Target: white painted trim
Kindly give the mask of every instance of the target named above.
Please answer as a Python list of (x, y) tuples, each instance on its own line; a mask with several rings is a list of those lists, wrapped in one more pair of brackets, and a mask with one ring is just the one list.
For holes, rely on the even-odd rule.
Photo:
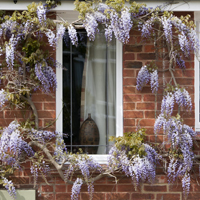
[[(185, 3), (184, 1), (177, 1), (181, 3), (174, 4), (165, 8), (168, 10), (179, 11), (199, 11), (200, 9), (200, 1), (198, 0), (192, 0)], [(1, 0), (0, 5), (0, 9), (3, 10), (26, 10), (28, 5), (32, 3), (32, 0), (18, 0), (18, 1), (15, 5), (13, 1), (14, 0)], [(54, 10), (59, 11), (74, 10), (75, 7), (73, 3), (75, 1), (61, 0), (61, 6), (56, 7)], [(155, 1), (150, 0), (140, 1), (142, 0), (135, 1), (139, 3), (144, 3), (149, 7), (155, 7), (166, 4), (167, 1), (165, 0), (153, 0)], [(37, 3), (41, 1), (39, 0), (35, 0), (33, 1)]]
[(63, 90), (58, 88), (63, 88), (63, 78), (62, 73), (63, 59), (62, 60), (63, 43), (62, 45), (63, 42), (61, 38), (58, 43), (58, 45), (56, 51), (56, 59), (60, 64), (62, 66), (57, 67), (56, 70), (57, 87), (56, 92), (56, 118), (57, 116), (56, 125), (56, 131), (58, 131), (61, 135), (63, 130), (63, 128), (62, 130), (63, 116), (63, 101), (62, 96), (63, 98)]
[(123, 58), (123, 46), (121, 42), (117, 41), (116, 44), (116, 136), (122, 136), (123, 134), (123, 72), (122, 68)]
[[(123, 134), (123, 82), (122, 57), (123, 53), (122, 52), (122, 48), (123, 46), (121, 42), (117, 41), (116, 44), (116, 136), (122, 136)], [(62, 133), (63, 121), (63, 115), (62, 110), (63, 106), (62, 95), (62, 85), (63, 80), (62, 72), (62, 68), (57, 68), (56, 71), (57, 82), (56, 101), (56, 114), (57, 118), (56, 125), (56, 130), (60, 133)], [(63, 52), (62, 41), (60, 41), (57, 48), (56, 53), (56, 58), (58, 62), (62, 64), (62, 56)], [(106, 164), (108, 155), (104, 154), (100, 154), (102, 155), (90, 155), (97, 161), (101, 164)]]
[[(195, 95), (194, 93), (195, 97), (194, 99), (195, 101), (195, 131), (200, 131), (200, 127), (199, 110), (199, 104), (200, 94), (199, 92), (200, 88), (200, 83), (199, 85), (200, 81), (199, 79), (200, 73), (199, 75), (200, 71), (199, 69), (200, 67), (199, 55), (198, 54), (195, 58), (195, 86), (194, 84), (195, 90)], [(200, 40), (200, 12), (194, 12), (194, 17), (196, 25), (197, 35), (198, 33), (198, 37)]]

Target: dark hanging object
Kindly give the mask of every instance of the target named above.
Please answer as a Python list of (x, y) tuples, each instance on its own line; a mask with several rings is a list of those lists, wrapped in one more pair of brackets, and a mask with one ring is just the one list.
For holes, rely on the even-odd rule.
[(17, 1), (17, 0), (13, 0), (13, 1), (16, 5)]
[(80, 131), (79, 137), (80, 141), (80, 145), (94, 145), (94, 147), (89, 147), (91, 146), (85, 147), (81, 147), (84, 153), (95, 154), (97, 153), (99, 142), (99, 131), (97, 126), (95, 122), (91, 117), (91, 115), (89, 112), (88, 117), (83, 123), (81, 126)]

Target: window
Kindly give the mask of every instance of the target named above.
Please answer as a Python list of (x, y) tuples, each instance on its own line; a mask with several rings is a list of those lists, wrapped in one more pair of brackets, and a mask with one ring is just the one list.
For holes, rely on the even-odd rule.
[[(195, 59), (195, 131), (200, 131), (200, 62), (199, 60), (200, 56), (199, 53)], [(200, 39), (200, 12), (195, 12), (194, 11), (195, 15), (196, 28), (199, 39)]]
[[(110, 43), (108, 45), (102, 32), (98, 33), (94, 42), (89, 41), (84, 30), (77, 30), (78, 34), (79, 42), (77, 47), (72, 45), (69, 41), (68, 37), (66, 36), (65, 41), (61, 41), (57, 50), (57, 60), (63, 65), (64, 69), (58, 68), (56, 74), (57, 72), (58, 87), (56, 97), (56, 108), (58, 119), (56, 125), (57, 131), (65, 133), (64, 137), (67, 147), (70, 151), (75, 152), (80, 148), (85, 152), (91, 154), (96, 154), (95, 157), (103, 163), (107, 157), (103, 155), (108, 154), (110, 143), (108, 139), (110, 135), (118, 136), (123, 134), (123, 127), (122, 90), (122, 44), (114, 40)], [(88, 114), (94, 120), (99, 130), (99, 142), (94, 144), (92, 142), (86, 145), (81, 137), (83, 132), (81, 128), (82, 123), (88, 118)]]

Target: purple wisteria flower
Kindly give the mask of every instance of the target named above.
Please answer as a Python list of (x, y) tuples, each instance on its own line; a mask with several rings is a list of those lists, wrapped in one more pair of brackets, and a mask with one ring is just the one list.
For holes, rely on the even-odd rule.
[(154, 22), (157, 18), (153, 16), (152, 17), (143, 23), (139, 23), (138, 27), (141, 32), (142, 37), (148, 38), (151, 34), (151, 32), (153, 28)]
[(95, 18), (98, 23), (106, 23), (107, 20), (106, 15), (105, 15), (101, 12), (96, 11), (94, 14), (94, 16)]
[(19, 38), (15, 38), (14, 34), (13, 33), (9, 41), (6, 45), (6, 61), (8, 68), (13, 69), (14, 61), (15, 52), (15, 48), (17, 44)]
[(183, 31), (182, 30), (181, 34), (178, 35), (179, 44), (182, 51), (187, 58), (189, 54), (191, 49), (190, 44), (188, 40), (186, 35), (185, 35)]
[(125, 8), (121, 13), (121, 19), (123, 26), (124, 37), (124, 41), (126, 44), (129, 40), (130, 36), (130, 34), (129, 34), (133, 24), (131, 18), (131, 14), (129, 9), (127, 8)]
[(110, 9), (110, 8), (107, 4), (103, 3), (99, 3), (98, 6), (97, 10), (100, 12), (104, 13), (105, 11)]
[(11, 180), (6, 179), (8, 178), (2, 177), (3, 184), (8, 192), (12, 199), (16, 199), (16, 191), (14, 185)]
[(150, 82), (152, 93), (159, 91), (158, 90), (159, 85), (158, 80), (158, 74), (157, 70), (155, 70), (151, 73), (150, 78)]
[(185, 62), (186, 61), (182, 59), (182, 56), (178, 56), (180, 57), (176, 57), (176, 62), (179, 67), (184, 70), (186, 67)]
[[(67, 159), (66, 156), (67, 156), (66, 153), (67, 153), (66, 146), (62, 137), (58, 135), (57, 134), (56, 140), (56, 144), (55, 142), (56, 147), (54, 153), (55, 158), (57, 161), (58, 162), (64, 162), (62, 161)], [(64, 150), (66, 151), (63, 151)]]
[(150, 79), (150, 74), (146, 66), (142, 66), (142, 67), (139, 72), (137, 78), (137, 82), (136, 86), (137, 90), (140, 90), (141, 91), (144, 86), (144, 85), (148, 83)]
[(66, 28), (65, 28), (63, 24), (60, 24), (57, 31), (56, 35), (56, 39), (57, 43), (60, 39), (62, 39), (65, 33)]
[(98, 27), (98, 24), (96, 19), (94, 15), (95, 14), (89, 13), (87, 13), (84, 21), (83, 24), (86, 30), (87, 34), (88, 37), (90, 41), (94, 41), (95, 39), (95, 34), (99, 31), (97, 27)]
[(81, 178), (77, 178), (75, 182), (72, 187), (72, 189), (71, 200), (78, 200), (79, 195), (80, 193), (81, 187), (83, 183), (83, 180)]
[(39, 6), (37, 8), (37, 15), (39, 20), (41, 24), (45, 22), (46, 20), (46, 7), (43, 5)]
[(7, 100), (8, 100), (7, 94), (4, 89), (1, 89), (0, 92), (0, 108), (2, 108)]
[(71, 42), (73, 45), (77, 45), (78, 41), (77, 33), (75, 28), (70, 24), (68, 27), (68, 31), (69, 37), (71, 41)]
[(187, 175), (186, 173), (182, 180), (182, 186), (184, 195), (187, 196), (190, 190), (190, 174), (188, 173)]
[[(2, 135), (0, 139), (0, 157), (1, 161), (10, 165), (14, 167), (19, 167), (18, 159), (20, 159), (19, 157), (22, 152), (24, 152), (30, 157), (32, 157), (34, 155), (34, 151), (33, 150), (28, 144), (28, 143), (23, 140), (20, 134), (19, 125), (16, 121), (14, 121), (10, 123), (8, 127), (4, 128), (3, 131)], [(10, 155), (11, 153), (12, 155), (12, 156)]]
[(51, 87), (56, 88), (57, 86), (57, 82), (56, 75), (52, 68), (50, 66), (49, 67), (45, 61), (44, 60), (44, 64), (45, 66), (42, 65), (42, 63), (36, 63), (35, 66), (35, 72), (36, 76), (41, 83), (43, 87), (44, 88), (42, 88), (44, 92), (49, 93)]
[(166, 115), (172, 115), (173, 110), (174, 106), (174, 97), (173, 93), (169, 92), (171, 93), (166, 93), (168, 94), (164, 96), (162, 101), (161, 108), (161, 113), (165, 114)]
[(173, 42), (172, 37), (172, 24), (171, 17), (173, 16), (171, 16), (168, 18), (164, 16), (162, 18), (161, 16), (161, 21), (163, 26), (165, 37), (168, 43)]
[(174, 93), (174, 97), (178, 106), (183, 107), (190, 110), (192, 109), (192, 103), (191, 98), (187, 90), (179, 88), (176, 88), (175, 92)]
[(140, 181), (142, 181), (142, 182), (147, 180), (151, 182), (155, 179), (155, 174), (156, 176), (155, 169), (155, 165), (157, 161), (160, 157), (154, 149), (147, 144), (143, 144), (146, 153), (147, 154), (142, 157), (138, 155), (133, 155), (130, 159), (127, 155), (127, 154), (126, 150), (120, 150), (114, 146), (110, 149), (109, 153), (108, 162), (108, 168), (112, 171), (121, 169), (125, 174), (127, 177), (131, 177), (136, 188)]
[(1, 24), (0, 38), (4, 32), (7, 36), (10, 36), (9, 39), (14, 31), (15, 31), (18, 24), (16, 21), (10, 20), (6, 20), (5, 22)]
[(43, 143), (52, 139), (56, 137), (57, 135), (58, 134), (50, 131), (44, 130), (46, 131), (42, 130), (36, 130), (32, 128), (31, 131), (32, 132), (29, 132), (30, 137), (35, 140), (39, 140), (38, 141)]
[(45, 35), (47, 36), (49, 45), (51, 46), (55, 46), (54, 45), (56, 41), (55, 35), (53, 31), (49, 29), (46, 33), (45, 31)]
[(172, 21), (171, 21), (174, 26), (178, 29), (179, 33), (178, 38), (180, 47), (185, 56), (188, 57), (190, 55), (190, 51), (193, 51), (198, 52), (199, 48), (200, 47), (198, 38), (196, 32), (196, 30), (188, 27), (182, 21), (182, 20), (177, 17), (173, 16)]
[(112, 27), (111, 26), (107, 26), (105, 29), (105, 37), (108, 42), (112, 41), (113, 33)]

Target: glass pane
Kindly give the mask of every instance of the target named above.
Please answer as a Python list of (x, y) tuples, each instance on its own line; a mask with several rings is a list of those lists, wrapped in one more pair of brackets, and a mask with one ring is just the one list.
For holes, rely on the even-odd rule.
[[(68, 34), (65, 38), (65, 43), (63, 43), (63, 63), (64, 67), (63, 76), (63, 99), (64, 103), (63, 122), (63, 132), (69, 136), (64, 140), (67, 146), (72, 152), (77, 152), (79, 148), (82, 148), (84, 152), (94, 154), (103, 154), (108, 153), (109, 145), (108, 137), (115, 134), (115, 90), (116, 92), (115, 83), (116, 82), (115, 75), (116, 58), (115, 57), (115, 40), (111, 43), (107, 44), (103, 34), (99, 33), (94, 42), (87, 41), (87, 36), (85, 31), (79, 31), (78, 34), (79, 41), (78, 46), (72, 46), (69, 42)], [(92, 118), (87, 119), (89, 115)]]

